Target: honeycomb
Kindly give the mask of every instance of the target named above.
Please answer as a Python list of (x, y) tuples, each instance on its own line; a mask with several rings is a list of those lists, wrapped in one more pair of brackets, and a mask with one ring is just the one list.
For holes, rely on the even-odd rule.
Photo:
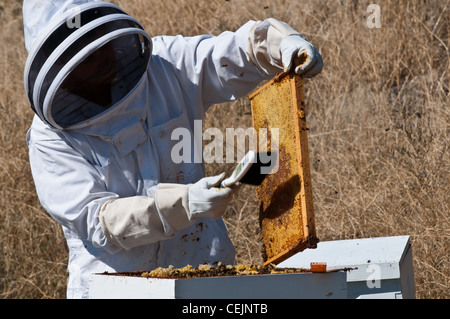
[(246, 276), (255, 275), (278, 274), (299, 273), (311, 271), (307, 269), (293, 268), (277, 268), (275, 265), (271, 264), (264, 266), (250, 264), (230, 265), (226, 265), (219, 262), (218, 264), (211, 266), (212, 265), (203, 264), (193, 268), (190, 264), (185, 267), (178, 268), (171, 266), (165, 268), (160, 267), (150, 271), (146, 271), (126, 272), (114, 274), (114, 275), (125, 276), (129, 276), (151, 278), (180, 279), (226, 276)]
[(279, 263), (299, 251), (309, 248), (315, 248), (318, 241), (315, 235), (315, 231), (309, 161), (304, 97), (301, 77), (284, 73), (278, 76), (249, 96), (252, 106), (252, 114), (253, 126), (257, 134), (258, 142), (265, 138), (260, 135), (260, 129), (269, 132), (274, 128), (278, 129), (278, 145), (274, 145), (271, 136), (267, 136), (267, 151), (278, 151), (279, 166), (277, 171), (269, 175), (257, 189), (257, 195), (259, 202), (259, 213), (263, 247), (263, 254), (264, 264)]

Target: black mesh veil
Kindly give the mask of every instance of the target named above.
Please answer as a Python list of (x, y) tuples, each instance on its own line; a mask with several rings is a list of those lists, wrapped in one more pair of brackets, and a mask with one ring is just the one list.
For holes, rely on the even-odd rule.
[(64, 22), (47, 36), (37, 52), (30, 55), (26, 70), (25, 84), (31, 106), (41, 119), (52, 126), (63, 129), (90, 119), (94, 117), (113, 106), (131, 92), (146, 72), (152, 53), (152, 42), (139, 23), (119, 9), (110, 6), (105, 8), (91, 8), (81, 13), (82, 26), (76, 30), (69, 29)]
[[(92, 118), (101, 113), (124, 98), (137, 84), (146, 70), (150, 57), (149, 40), (141, 35), (133, 34), (127, 34), (107, 42), (87, 57), (70, 72), (56, 91), (51, 104), (51, 117), (58, 125), (64, 128)], [(45, 90), (41, 90), (41, 101), (45, 103), (44, 98), (47, 94)]]

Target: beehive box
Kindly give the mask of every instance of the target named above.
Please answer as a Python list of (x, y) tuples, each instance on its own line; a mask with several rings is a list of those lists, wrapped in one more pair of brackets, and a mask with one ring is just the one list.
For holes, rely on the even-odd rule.
[(277, 267), (289, 267), (298, 268), (310, 266), (311, 261), (319, 260), (326, 263), (328, 270), (352, 268), (347, 274), (347, 299), (416, 299), (413, 259), (413, 254), (410, 240), (410, 236), (392, 236), (390, 237), (366, 238), (319, 242), (317, 249), (306, 251), (295, 255), (280, 263)]
[(270, 267), (264, 268), (252, 265), (240, 265), (236, 266), (220, 265), (211, 269), (208, 265), (202, 265), (197, 268), (186, 267), (182, 268), (171, 267), (158, 269), (151, 271), (138, 271), (134, 272), (93, 274), (89, 282), (89, 295), (91, 299), (123, 298), (180, 299), (307, 299), (345, 299), (347, 294), (346, 279), (346, 269), (314, 272), (311, 263), (311, 269), (277, 269)]
[[(251, 101), (253, 126), (256, 132), (258, 141), (264, 140), (265, 136), (260, 136), (262, 132), (267, 132), (267, 151), (273, 151), (278, 153), (278, 166), (257, 188), (257, 195), (259, 202), (260, 223), (262, 235), (264, 264), (279, 263), (296, 253), (307, 248), (316, 248), (318, 240), (316, 236), (313, 207), (306, 120), (303, 90), (303, 82), (299, 76), (284, 73), (279, 75), (249, 96)], [(278, 144), (271, 133), (271, 132), (278, 130)]]

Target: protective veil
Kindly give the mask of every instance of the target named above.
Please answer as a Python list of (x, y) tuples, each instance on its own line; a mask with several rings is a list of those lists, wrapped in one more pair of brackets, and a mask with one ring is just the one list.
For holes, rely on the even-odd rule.
[[(30, 48), (30, 52), (25, 69), (25, 88), (31, 106), (43, 121), (55, 128), (64, 129), (89, 120), (103, 112), (124, 98), (139, 82), (146, 70), (150, 59), (152, 42), (150, 38), (139, 23), (116, 7), (108, 3), (89, 2), (77, 4), (64, 1), (64, 14), (55, 14), (46, 27), (39, 35), (28, 35), (36, 37), (34, 46)], [(57, 10), (57, 2), (46, 2), (51, 6)], [(24, 8), (31, 9), (25, 3)]]
[(273, 76), (273, 71), (264, 70), (260, 65), (268, 66), (266, 58), (272, 61), (273, 70), (281, 70), (281, 58), (276, 50), (273, 56), (258, 58), (267, 42), (262, 34), (273, 33), (273, 48), (295, 31), (278, 24), (249, 22), (235, 32), (225, 32), (216, 37), (207, 35), (193, 37), (167, 36), (150, 38), (139, 23), (116, 6), (100, 1), (24, 0), (25, 41), (29, 55), (25, 70), (25, 87), (30, 104), (36, 114), (27, 135), (32, 173), (40, 201), (48, 213), (62, 226), (69, 250), (69, 276), (67, 298), (84, 298), (88, 296), (88, 279), (92, 273), (140, 270), (173, 265), (177, 267), (219, 262), (233, 264), (235, 252), (222, 219), (186, 217), (187, 186), (204, 177), (204, 164), (194, 162), (194, 149), (191, 162), (176, 164), (171, 160), (171, 150), (178, 141), (171, 133), (181, 127), (194, 131), (194, 120), (200, 120), (209, 106), (246, 96), (260, 82)]

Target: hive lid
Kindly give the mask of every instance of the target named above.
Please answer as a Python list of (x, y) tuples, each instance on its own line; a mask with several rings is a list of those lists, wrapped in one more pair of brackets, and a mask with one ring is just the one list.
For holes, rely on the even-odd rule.
[[(249, 96), (252, 106), (252, 119), (258, 142), (266, 138), (260, 134), (267, 132), (266, 144), (267, 151), (274, 151), (278, 153), (278, 166), (257, 188), (257, 195), (259, 202), (259, 216), (262, 235), (264, 264), (278, 264), (294, 254), (307, 248), (316, 248), (318, 240), (316, 236), (313, 207), (306, 123), (304, 98), (301, 78), (296, 75), (282, 73)], [(275, 133), (278, 129), (278, 143), (276, 143)], [(262, 148), (258, 151), (266, 151)]]

